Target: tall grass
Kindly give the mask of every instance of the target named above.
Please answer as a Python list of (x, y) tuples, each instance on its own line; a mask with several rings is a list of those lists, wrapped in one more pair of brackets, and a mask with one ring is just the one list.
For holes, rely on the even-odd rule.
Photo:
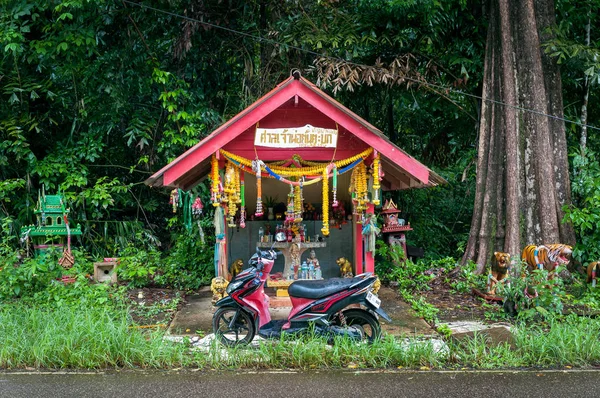
[(129, 327), (126, 311), (99, 307), (78, 308), (67, 306), (58, 308), (28, 307), (19, 304), (11, 306), (0, 306), (0, 367), (5, 368), (32, 367), (55, 368), (97, 368), (120, 367), (145, 367), (158, 368), (178, 365), (183, 363), (186, 355), (184, 346), (162, 341), (161, 335), (157, 333), (145, 333)]
[(161, 332), (142, 331), (131, 326), (126, 310), (107, 307), (87, 307), (61, 306), (56, 308), (15, 304), (0, 306), (0, 368), (34, 367), (39, 368), (168, 368), (184, 366), (211, 369), (240, 369), (282, 368), (297, 369), (333, 368), (461, 368), (504, 368), (527, 367), (586, 366), (600, 364), (600, 320), (573, 316), (536, 326), (519, 326), (515, 328), (515, 341), (512, 347), (508, 344), (490, 345), (482, 334), (456, 343), (450, 342), (445, 350), (438, 350), (431, 341), (415, 339), (397, 339), (389, 336), (372, 344), (358, 344), (346, 339), (336, 339), (332, 345), (325, 339), (312, 336), (263, 342), (257, 347), (224, 348), (217, 341), (206, 351), (196, 350), (187, 345), (164, 340)]

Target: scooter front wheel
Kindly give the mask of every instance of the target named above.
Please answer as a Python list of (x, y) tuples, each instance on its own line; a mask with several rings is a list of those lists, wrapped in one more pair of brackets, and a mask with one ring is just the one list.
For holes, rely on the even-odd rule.
[(224, 345), (228, 346), (247, 345), (253, 340), (256, 330), (255, 331), (254, 321), (249, 314), (239, 308), (231, 307), (222, 307), (217, 310), (213, 317), (213, 330), (216, 336)]

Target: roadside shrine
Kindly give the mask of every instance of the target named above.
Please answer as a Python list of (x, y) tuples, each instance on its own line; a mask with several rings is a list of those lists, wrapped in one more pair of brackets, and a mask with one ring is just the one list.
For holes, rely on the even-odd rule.
[[(285, 296), (285, 288), (294, 278), (316, 276), (316, 271), (304, 270), (302, 266), (305, 261), (319, 264), (322, 278), (339, 277), (341, 268), (351, 266), (353, 274), (374, 271), (375, 233), (380, 232), (371, 218), (381, 203), (381, 190), (396, 190), (436, 186), (445, 180), (389, 141), (382, 132), (326, 94), (296, 71), (289, 78), (146, 180), (147, 185), (189, 190), (208, 177), (211, 182), (212, 204), (215, 208), (215, 225), (217, 237), (215, 268), (216, 276), (229, 277), (228, 265), (241, 258), (245, 264), (257, 247), (274, 247), (284, 252), (286, 259), (278, 259), (274, 269), (275, 279), (267, 286), (282, 287), (280, 294)], [(285, 242), (273, 242), (275, 232), (284, 232)]]

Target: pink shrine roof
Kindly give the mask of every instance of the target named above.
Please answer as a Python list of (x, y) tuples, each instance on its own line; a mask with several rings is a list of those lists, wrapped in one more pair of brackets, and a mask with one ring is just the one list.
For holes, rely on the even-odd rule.
[[(444, 179), (395, 145), (378, 129), (341, 104), (321, 90), (315, 84), (298, 75), (289, 77), (264, 96), (222, 125), (201, 141), (147, 179), (145, 183), (150, 186), (189, 189), (201, 181), (209, 174), (211, 156), (221, 148), (240, 156), (253, 159), (258, 155), (262, 161), (272, 161), (288, 159), (298, 153), (304, 160), (325, 161), (344, 159), (355, 155), (370, 147), (381, 154), (381, 161), (384, 173), (382, 188), (388, 190), (416, 188), (434, 186), (445, 183)], [(257, 126), (268, 128), (297, 127), (307, 124), (325, 128), (338, 128), (338, 148), (293, 148), (287, 149), (254, 147), (254, 133)]]

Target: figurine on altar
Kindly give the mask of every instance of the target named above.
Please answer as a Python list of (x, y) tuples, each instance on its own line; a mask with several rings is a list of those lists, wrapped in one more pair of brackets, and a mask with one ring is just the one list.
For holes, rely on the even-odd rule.
[(298, 243), (293, 243), (290, 248), (290, 254), (291, 262), (290, 273), (293, 273), (293, 279), (296, 280), (298, 279), (298, 273), (300, 266), (300, 248)]
[(353, 276), (352, 266), (350, 262), (344, 257), (341, 257), (336, 260), (336, 262), (340, 268), (340, 273), (343, 278), (352, 278)]
[(316, 254), (314, 250), (315, 249), (311, 249), (308, 257), (306, 260), (306, 262), (309, 268), (311, 277), (311, 278), (308, 279), (322, 279), (322, 272), (320, 266), (319, 260), (316, 258)]

